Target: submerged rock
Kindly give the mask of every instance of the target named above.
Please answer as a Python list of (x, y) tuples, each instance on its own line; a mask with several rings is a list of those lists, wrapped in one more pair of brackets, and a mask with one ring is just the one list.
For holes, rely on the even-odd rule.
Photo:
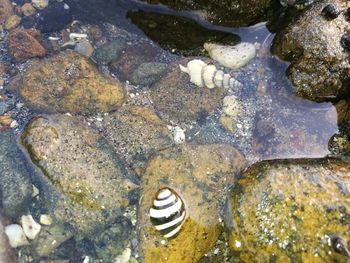
[[(219, 220), (224, 197), (235, 177), (245, 166), (245, 158), (234, 148), (228, 145), (217, 144), (200, 146), (192, 145), (183, 145), (162, 151), (149, 160), (142, 178), (140, 207), (138, 215), (140, 251), (144, 263), (169, 262), (196, 262), (213, 247), (221, 231)], [(185, 205), (186, 217), (185, 221), (177, 235), (170, 239), (166, 239), (160, 232), (156, 230), (149, 217), (149, 210), (153, 204), (153, 200), (158, 191), (164, 187), (172, 189), (179, 196)]]
[(338, 99), (342, 96), (349, 94), (350, 80), (350, 71), (349, 52), (342, 45), (341, 41), (344, 34), (350, 30), (350, 24), (345, 15), (340, 15), (332, 20), (327, 19), (321, 12), (327, 4), (331, 3), (341, 10), (347, 7), (347, 0), (333, 0), (328, 2), (320, 1), (313, 5), (302, 14), (298, 19), (276, 35), (273, 46), (273, 52), (281, 58), (292, 63), (288, 70), (288, 75), (295, 87), (297, 95), (309, 99), (317, 101), (323, 101), (331, 99)]
[(43, 206), (55, 223), (67, 226), (74, 232), (84, 236), (101, 231), (118, 217), (129, 203), (128, 194), (136, 188), (136, 178), (125, 168), (123, 163), (103, 138), (95, 131), (82, 125), (76, 118), (66, 115), (56, 115), (58, 116), (36, 117), (27, 126), (22, 136), (22, 141), (34, 163), (40, 168), (44, 175), (40, 179), (43, 185), (40, 191), (40, 200), (43, 200)]
[(105, 77), (91, 64), (87, 60), (86, 58), (74, 52), (65, 52), (48, 59), (36, 62), (23, 76), (19, 84), (19, 93), (27, 105), (34, 110), (54, 113), (58, 112), (83, 113), (108, 112), (116, 109), (121, 106), (125, 99), (125, 92), (123, 86), (116, 80), (112, 80)]
[(114, 113), (107, 116), (103, 119), (102, 125), (103, 133), (107, 139), (109, 139), (115, 150), (133, 168), (142, 167), (149, 157), (156, 152), (167, 147), (171, 146), (173, 142), (171, 134), (166, 125), (152, 110), (146, 107), (136, 106), (129, 107), (124, 107)]
[(1, 205), (6, 216), (12, 218), (16, 218), (26, 212), (31, 198), (32, 188), (30, 176), (31, 175), (31, 171), (23, 154), (16, 143), (16, 139), (13, 134), (9, 129), (8, 131), (0, 131), (0, 161), (1, 165), (0, 174), (0, 194)]
[(69, 24), (73, 19), (73, 17), (69, 6), (63, 2), (59, 2), (55, 1), (56, 2), (51, 2), (49, 6), (42, 11), (39, 15), (37, 22), (37, 28), (42, 32), (46, 33), (55, 31), (59, 31)]
[(126, 42), (123, 40), (119, 39), (115, 39), (107, 43), (96, 49), (91, 59), (97, 63), (98, 64), (107, 64), (113, 60), (117, 59), (121, 54), (123, 50), (125, 50), (126, 46)]
[(2, 25), (7, 19), (7, 18), (11, 16), (13, 12), (12, 10), (12, 6), (11, 1), (7, 0), (0, 0), (0, 25)]
[(189, 79), (187, 74), (181, 71), (178, 65), (181, 64), (185, 66), (186, 62), (181, 61), (169, 67), (170, 74), (168, 74), (152, 86), (151, 91), (151, 98), (154, 103), (156, 108), (161, 116), (170, 121), (174, 121), (176, 123), (184, 122), (189, 123), (196, 121), (202, 113), (206, 115), (212, 114), (214, 110), (219, 104), (224, 95), (224, 88), (220, 88), (208, 89), (200, 88), (190, 83)]
[(349, 200), (350, 190), (350, 160), (322, 159), (305, 160), (275, 161), (264, 162), (254, 165), (243, 174), (232, 191), (227, 213), (227, 225), (230, 231), (230, 247), (241, 262), (254, 262), (258, 261), (268, 262), (272, 259), (276, 262), (349, 262), (350, 218), (349, 214), (350, 208)]
[(151, 85), (160, 79), (161, 79), (162, 75), (166, 72), (167, 67), (167, 63), (158, 63), (155, 62), (151, 63), (141, 63), (133, 73), (131, 77), (131, 83), (137, 85), (146, 86)]
[(42, 46), (41, 42), (42, 40), (39, 32), (30, 30), (18, 29), (13, 29), (9, 34), (7, 42), (9, 53), (16, 61), (22, 61), (31, 58), (37, 57), (41, 57), (45, 56), (46, 52), (45, 48)]

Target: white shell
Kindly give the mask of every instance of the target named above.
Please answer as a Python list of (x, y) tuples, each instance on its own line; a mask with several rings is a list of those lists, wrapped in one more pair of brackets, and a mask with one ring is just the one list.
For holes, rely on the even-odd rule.
[(179, 65), (181, 70), (186, 73), (190, 76), (190, 81), (199, 87), (206, 87), (210, 89), (216, 87), (228, 89), (230, 88), (233, 89), (242, 87), (241, 83), (228, 74), (224, 74), (223, 70), (217, 70), (214, 65), (208, 65), (200, 59), (196, 59), (188, 62), (186, 67)]
[(233, 69), (237, 69), (247, 64), (250, 60), (254, 58), (256, 54), (256, 49), (254, 45), (246, 42), (242, 42), (234, 46), (228, 46), (211, 43), (205, 43), (204, 46), (205, 50), (208, 52), (210, 57), (218, 62), (223, 66)]
[(23, 229), (24, 232), (27, 237), (28, 238), (33, 240), (41, 230), (41, 225), (36, 222), (31, 215), (24, 216), (24, 214), (21, 218), (21, 222)]
[(12, 224), (5, 227), (5, 231), (4, 231), (7, 236), (9, 240), (9, 243), (12, 248), (14, 248), (22, 246), (29, 245), (29, 243), (21, 226), (17, 224)]
[(241, 110), (241, 107), (236, 97), (237, 96), (231, 95), (229, 96), (224, 97), (223, 102), (223, 107), (222, 109), (224, 113), (231, 117), (234, 117), (238, 115)]
[(184, 204), (180, 197), (172, 190), (168, 188), (163, 188), (156, 193), (156, 197), (153, 201), (153, 204), (149, 211), (149, 214), (152, 222), (156, 229), (162, 233), (165, 238), (171, 238), (175, 236), (180, 230), (182, 226), (185, 221), (186, 215)]

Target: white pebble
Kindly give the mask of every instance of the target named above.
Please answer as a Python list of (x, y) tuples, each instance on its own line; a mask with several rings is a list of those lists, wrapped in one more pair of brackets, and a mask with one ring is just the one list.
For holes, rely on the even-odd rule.
[(41, 225), (36, 222), (31, 215), (24, 216), (24, 214), (21, 218), (21, 223), (25, 234), (28, 238), (33, 240), (37, 236), (41, 229)]
[(43, 225), (47, 225), (47, 226), (52, 224), (52, 220), (51, 216), (46, 214), (42, 214), (40, 217), (40, 223)]
[(7, 236), (9, 240), (9, 243), (12, 248), (14, 248), (22, 246), (29, 245), (29, 243), (21, 226), (17, 224), (12, 224), (5, 227), (5, 233)]

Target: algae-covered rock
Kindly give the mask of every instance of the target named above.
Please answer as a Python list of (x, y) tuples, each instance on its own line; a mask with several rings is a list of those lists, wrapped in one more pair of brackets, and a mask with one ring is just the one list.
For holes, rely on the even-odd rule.
[(19, 148), (16, 142), (16, 139), (11, 130), (0, 131), (0, 196), (1, 206), (6, 216), (12, 218), (16, 218), (26, 212), (31, 198), (32, 188), (30, 176), (31, 174), (31, 170), (27, 163), (24, 155)]
[(151, 98), (160, 115), (165, 119), (179, 123), (183, 122), (190, 123), (195, 121), (201, 117), (199, 116), (212, 114), (215, 108), (220, 104), (225, 92), (224, 88), (213, 88), (215, 89), (200, 88), (190, 83), (188, 75), (180, 70), (179, 64), (186, 65), (188, 61), (182, 61), (169, 67), (170, 73), (168, 74), (152, 86), (151, 91)]
[(173, 145), (173, 140), (169, 130), (165, 124), (150, 108), (138, 106), (125, 106), (116, 112), (105, 117), (102, 123), (104, 135), (111, 143), (115, 150), (128, 164), (134, 168), (143, 166), (143, 165), (151, 155), (160, 150)]
[(299, 262), (349, 262), (350, 220), (349, 212), (350, 208), (350, 164), (349, 160), (344, 161), (333, 159), (317, 159), (307, 160), (274, 161), (258, 163), (243, 173), (231, 193), (229, 207), (227, 215), (230, 219), (227, 223), (230, 230), (230, 246), (240, 262)]
[(121, 54), (122, 52), (126, 47), (126, 42), (120, 39), (116, 39), (114, 40), (106, 43), (102, 46), (96, 49), (92, 57), (92, 60), (99, 64), (107, 64), (113, 60), (117, 59)]
[(104, 139), (96, 132), (80, 123), (76, 118), (66, 115), (37, 117), (30, 121), (22, 135), (22, 142), (28, 151), (35, 164), (40, 168), (44, 175), (40, 180), (46, 183), (39, 192), (48, 213), (56, 224), (62, 224), (70, 226), (71, 230), (83, 235), (100, 231), (117, 218), (128, 204), (128, 193), (136, 188), (135, 179), (131, 173), (125, 168), (123, 163)]
[(109, 79), (100, 74), (94, 66), (88, 62), (86, 58), (74, 52), (65, 52), (47, 59), (39, 61), (32, 66), (23, 76), (19, 86), (19, 93), (29, 107), (35, 110), (53, 113), (59, 112), (82, 113), (107, 112), (114, 110), (121, 106), (125, 99), (125, 92), (123, 86), (118, 81)]
[(5, 22), (7, 18), (11, 16), (13, 12), (12, 9), (11, 1), (7, 0), (0, 0), (0, 25), (1, 25)]
[[(233, 182), (237, 173), (241, 171), (245, 165), (245, 159), (236, 149), (227, 145), (215, 144), (198, 146), (194, 145), (184, 145), (161, 151), (148, 162), (142, 178), (142, 192), (138, 217), (140, 246), (143, 262), (148, 263), (165, 262), (197, 262), (207, 252), (212, 248), (221, 232), (220, 222), (220, 212), (223, 199), (229, 187)], [(164, 187), (168, 187), (177, 193), (185, 204), (186, 219), (178, 235), (171, 239), (167, 240), (154, 228), (149, 217), (149, 211), (156, 193)]]
[(345, 14), (341, 14), (333, 20), (329, 19), (322, 14), (322, 10), (327, 4), (331, 4), (339, 10), (349, 8), (348, 1), (344, 0), (333, 0), (331, 1), (319, 1), (306, 10), (298, 19), (276, 35), (273, 46), (273, 52), (281, 58), (291, 62), (288, 72), (288, 76), (294, 84), (297, 95), (309, 99), (317, 101), (321, 101), (338, 98), (349, 93), (350, 81), (349, 77), (350, 71), (349, 53), (343, 45), (341, 40), (344, 34), (350, 30), (350, 24)]
[(167, 69), (167, 64), (163, 63), (160, 63), (151, 62), (147, 63), (141, 63), (133, 73), (131, 77), (131, 83), (138, 85), (147, 86), (152, 84), (159, 80)]

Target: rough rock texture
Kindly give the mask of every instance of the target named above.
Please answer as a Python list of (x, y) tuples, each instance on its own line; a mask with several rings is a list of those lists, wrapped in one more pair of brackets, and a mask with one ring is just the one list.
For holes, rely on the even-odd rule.
[(350, 160), (343, 161), (334, 159), (307, 159), (305, 160), (275, 161), (258, 163), (246, 171), (238, 181), (231, 193), (227, 224), (230, 229), (230, 246), (240, 262), (299, 262), (349, 262), (349, 253), (350, 227), (350, 204), (349, 200), (350, 194)]
[[(183, 122), (190, 123), (195, 121), (201, 116), (213, 113), (214, 109), (220, 104), (225, 92), (223, 88), (213, 88), (215, 89), (200, 88), (190, 83), (188, 75), (180, 70), (178, 63), (169, 67), (170, 73), (152, 86), (151, 91), (151, 98), (154, 103), (156, 108), (161, 116), (168, 120), (180, 123)], [(181, 61), (179, 64), (186, 65), (187, 61)]]
[(121, 54), (122, 52), (126, 47), (126, 42), (120, 39), (116, 39), (106, 43), (100, 47), (96, 49), (92, 57), (92, 60), (99, 64), (107, 64), (113, 60), (117, 59)]
[(29, 167), (23, 154), (17, 145), (15, 137), (10, 129), (5, 131), (0, 131), (0, 161), (1, 165), (0, 174), (0, 199), (4, 213), (7, 217), (14, 218), (20, 216), (27, 211), (28, 206), (31, 199), (32, 187), (30, 177), (31, 172)]
[(2, 212), (0, 209), (0, 262), (7, 263), (7, 262), (12, 263), (17, 263), (18, 261), (15, 252), (10, 246), (8, 239), (4, 231), (5, 227), (5, 221), (2, 214)]
[(341, 44), (341, 38), (345, 33), (350, 31), (350, 24), (345, 15), (341, 14), (333, 20), (326, 19), (321, 13), (322, 9), (329, 3), (336, 5), (340, 9), (345, 9), (350, 6), (347, 0), (332, 0), (330, 1), (321, 1), (313, 5), (308, 9), (294, 22), (278, 33), (274, 41), (273, 48), (273, 53), (279, 56), (279, 57), (292, 63), (288, 70), (288, 75), (294, 85), (298, 95), (305, 98), (317, 101), (321, 101), (338, 98), (343, 95), (349, 93), (350, 83), (350, 54)]
[(121, 106), (125, 99), (125, 94), (124, 87), (116, 80), (109, 79), (100, 74), (94, 66), (88, 62), (86, 58), (74, 52), (66, 52), (44, 60), (39, 61), (34, 65), (23, 76), (19, 86), (19, 93), (28, 106), (35, 110), (53, 113), (59, 112), (82, 113), (107, 112), (114, 110)]
[(12, 6), (11, 1), (7, 0), (0, 0), (0, 25), (1, 25), (5, 22), (7, 18), (11, 16), (13, 12), (12, 10)]
[(131, 173), (125, 168), (123, 163), (113, 151), (106, 141), (98, 133), (82, 124), (74, 117), (66, 115), (56, 115), (44, 117), (37, 117), (31, 120), (22, 136), (22, 141), (33, 161), (41, 170), (45, 176), (40, 180), (46, 183), (40, 191), (41, 200), (44, 200), (44, 205), (55, 223), (69, 225), (73, 231), (77, 231), (81, 235), (94, 233), (103, 230), (107, 224), (112, 223), (129, 203), (128, 194), (136, 188), (135, 179)]
[[(233, 182), (236, 176), (246, 165), (244, 157), (234, 148), (227, 145), (216, 144), (199, 146), (193, 145), (184, 145), (168, 149), (160, 152), (149, 161), (142, 178), (140, 207), (138, 216), (140, 229), (139, 236), (141, 255), (144, 263), (166, 262), (197, 262), (207, 252), (211, 249), (220, 234), (220, 225), (219, 221), (222, 202), (228, 188)], [(168, 240), (162, 245), (161, 240), (165, 239), (153, 226), (149, 217), (149, 211), (154, 197), (158, 190), (167, 186), (174, 190), (184, 202), (187, 215), (186, 220), (179, 233), (175, 238)]]
[(163, 76), (167, 69), (167, 64), (165, 63), (158, 63), (153, 62), (153, 63), (141, 63), (133, 73), (131, 77), (131, 83), (135, 85), (147, 86), (151, 85), (160, 79)]
[(45, 56), (46, 51), (44, 47), (42, 46), (41, 41), (41, 37), (39, 32), (35, 31), (20, 29), (15, 29), (10, 32), (8, 38), (7, 43), (10, 55), (17, 61), (22, 61), (31, 58), (37, 57), (41, 57)]
[(142, 167), (149, 157), (156, 152), (172, 145), (173, 141), (171, 133), (163, 121), (150, 109), (146, 107), (136, 106), (129, 107), (124, 107), (114, 113), (107, 116), (103, 119), (102, 125), (103, 133), (113, 146), (116, 152), (133, 168)]
[(266, 19), (268, 9), (271, 5), (272, 1), (268, 0), (249, 0), (245, 1), (235, 0), (228, 0), (218, 1), (214, 0), (200, 1), (190, 1), (182, 0), (178, 1), (164, 0), (144, 0), (147, 2), (154, 4), (164, 4), (172, 8), (181, 10), (185, 9), (190, 10), (198, 10), (203, 12), (208, 20), (215, 24), (230, 26), (240, 26), (252, 24)]

